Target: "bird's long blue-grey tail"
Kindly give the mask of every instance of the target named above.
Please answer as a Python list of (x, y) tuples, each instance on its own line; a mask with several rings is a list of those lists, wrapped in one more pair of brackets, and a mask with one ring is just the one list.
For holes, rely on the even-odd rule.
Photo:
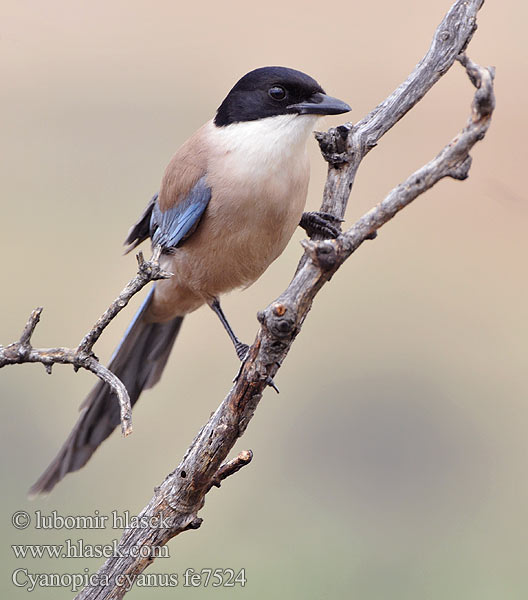
[[(183, 321), (183, 317), (176, 317), (167, 323), (150, 323), (145, 318), (145, 313), (152, 298), (153, 288), (136, 314), (114, 354), (108, 367), (124, 384), (129, 394), (132, 406), (137, 401), (142, 391), (153, 386), (159, 380)], [(94, 387), (81, 406), (79, 419), (56, 457), (30, 490), (30, 495), (49, 492), (67, 473), (80, 469), (86, 463), (97, 448), (112, 432), (120, 422), (120, 413), (118, 400), (107, 384), (100, 381)]]

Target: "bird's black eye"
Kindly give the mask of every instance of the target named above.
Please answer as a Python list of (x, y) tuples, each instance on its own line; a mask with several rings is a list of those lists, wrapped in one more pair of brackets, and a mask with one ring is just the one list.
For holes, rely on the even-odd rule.
[(273, 99), (276, 100), (283, 100), (286, 96), (286, 90), (281, 86), (272, 86), (268, 91), (269, 96)]

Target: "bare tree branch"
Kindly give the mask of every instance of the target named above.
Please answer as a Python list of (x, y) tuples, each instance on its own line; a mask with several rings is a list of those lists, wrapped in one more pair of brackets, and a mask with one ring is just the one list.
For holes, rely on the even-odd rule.
[(323, 155), (329, 164), (328, 174), (323, 195), (321, 210), (342, 218), (345, 212), (348, 200), (357, 171), (362, 160), (377, 144), (378, 140), (402, 118), (431, 88), (449, 69), (460, 54), (464, 52), (477, 28), (476, 17), (485, 0), (458, 0), (453, 5), (436, 30), (429, 50), (405, 81), (365, 117), (355, 125), (349, 123), (316, 135)]
[(100, 363), (91, 350), (103, 331), (117, 314), (127, 305), (130, 299), (151, 281), (167, 278), (172, 275), (162, 270), (159, 265), (160, 248), (155, 248), (151, 261), (145, 261), (141, 252), (137, 254), (138, 266), (137, 275), (131, 280), (111, 305), (99, 319), (89, 333), (85, 336), (76, 349), (64, 348), (52, 348), (36, 349), (31, 346), (31, 338), (38, 323), (43, 309), (39, 307), (32, 312), (19, 340), (6, 346), (0, 346), (0, 368), (7, 365), (27, 363), (40, 363), (44, 365), (49, 375), (54, 364), (71, 364), (76, 371), (81, 368), (92, 372), (111, 387), (118, 399), (120, 406), (121, 429), (124, 436), (132, 433), (132, 410), (127, 390), (121, 381), (110, 371)]
[(464, 66), (470, 79), (477, 89), (472, 104), (472, 113), (465, 128), (432, 160), (409, 177), (405, 182), (394, 188), (386, 198), (357, 221), (355, 225), (344, 234), (347, 246), (346, 253), (352, 253), (381, 226), (391, 219), (402, 209), (446, 176), (462, 181), (467, 178), (471, 164), (470, 149), (479, 141), (483, 139), (490, 124), (495, 102), (493, 89), (494, 69), (479, 67), (464, 54), (458, 57), (459, 62)]
[[(99, 584), (87, 587), (75, 598), (85, 600), (122, 598), (128, 590), (116, 581), (133, 581), (156, 558), (156, 549), (181, 532), (199, 527), (203, 521), (198, 517), (208, 491), (251, 460), (251, 454), (242, 453), (232, 461), (225, 462), (230, 451), (249, 423), (270, 377), (274, 377), (297, 335), (317, 293), (352, 253), (366, 240), (373, 238), (377, 230), (395, 216), (398, 212), (444, 177), (466, 179), (470, 166), (469, 150), (486, 134), (494, 107), (493, 70), (480, 67), (461, 54), (475, 30), (475, 15), (483, 2), (457, 1), (437, 30), (430, 50), (406, 82), (357, 125), (338, 128), (318, 136), (324, 154), (330, 164), (322, 209), (341, 216), (346, 205), (355, 174), (361, 160), (379, 138), (409, 110), (453, 63), (458, 55), (476, 89), (471, 116), (465, 128), (432, 160), (391, 191), (383, 201), (359, 219), (354, 226), (334, 240), (303, 242), (305, 252), (292, 281), (283, 294), (258, 315), (261, 326), (247, 358), (230, 392), (196, 437), (179, 465), (155, 490), (154, 496), (138, 516), (143, 520), (151, 520), (164, 526), (124, 530), (119, 546), (125, 556), (110, 557), (97, 573)], [(140, 548), (142, 556), (130, 556), (130, 548)], [(149, 556), (145, 558), (145, 548), (149, 548)]]
[(218, 470), (211, 482), (211, 487), (220, 487), (223, 480), (239, 471), (244, 466), (250, 463), (253, 457), (253, 454), (251, 450), (246, 450), (241, 452), (233, 459), (224, 463)]

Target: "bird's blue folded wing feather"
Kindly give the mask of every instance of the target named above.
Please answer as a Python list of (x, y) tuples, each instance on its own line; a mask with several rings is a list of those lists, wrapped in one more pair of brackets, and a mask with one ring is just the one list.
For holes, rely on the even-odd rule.
[(174, 206), (164, 211), (160, 209), (156, 198), (153, 205), (150, 221), (150, 236), (154, 245), (160, 245), (165, 249), (175, 248), (194, 231), (211, 198), (211, 188), (207, 185), (206, 176), (202, 176), (189, 192), (185, 199)]

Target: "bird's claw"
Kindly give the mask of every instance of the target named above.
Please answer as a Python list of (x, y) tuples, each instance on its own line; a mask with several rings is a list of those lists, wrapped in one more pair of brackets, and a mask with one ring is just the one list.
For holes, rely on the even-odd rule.
[(278, 388), (274, 382), (273, 378), (271, 376), (267, 376), (266, 380), (266, 384), (271, 387), (275, 390), (278, 395), (280, 392), (279, 388)]
[(238, 340), (235, 344), (235, 349), (238, 357), (241, 362), (244, 363), (248, 356), (249, 352), (249, 345), (246, 344), (239, 341)]
[(324, 238), (337, 238), (341, 233), (340, 223), (344, 222), (343, 220), (329, 213), (320, 211), (315, 211), (311, 212), (304, 212), (301, 218), (300, 225), (307, 233), (311, 239), (314, 235), (320, 235)]
[[(245, 363), (249, 355), (249, 346), (241, 342), (237, 342), (235, 345), (235, 348), (240, 361), (240, 366), (238, 372), (233, 380), (233, 384), (237, 382), (240, 376)], [(274, 389), (277, 393), (281, 393), (271, 376), (266, 376), (266, 384)]]

